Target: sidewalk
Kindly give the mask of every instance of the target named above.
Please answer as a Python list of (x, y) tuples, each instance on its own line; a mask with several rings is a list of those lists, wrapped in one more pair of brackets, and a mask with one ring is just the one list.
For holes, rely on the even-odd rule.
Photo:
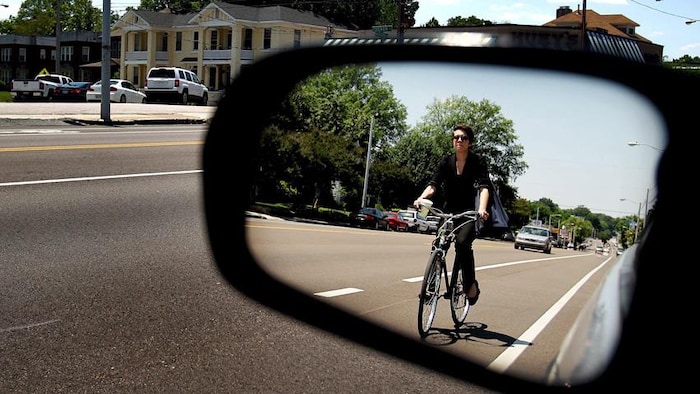
[(61, 102), (22, 102), (0, 103), (0, 126), (23, 126), (46, 125), (66, 123), (79, 124), (183, 124), (206, 123), (212, 118), (217, 108), (216, 101), (211, 100), (208, 106), (166, 104), (152, 104), (110, 103), (107, 120), (102, 119), (102, 104), (98, 102), (83, 103)]

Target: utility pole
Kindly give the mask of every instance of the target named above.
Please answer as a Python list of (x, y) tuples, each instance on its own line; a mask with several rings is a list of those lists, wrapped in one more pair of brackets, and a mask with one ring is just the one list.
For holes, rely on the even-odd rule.
[(109, 94), (111, 71), (111, 60), (110, 29), (111, 0), (103, 0), (102, 24), (101, 43), (101, 102), (101, 113), (100, 118), (106, 123), (111, 122), (110, 111), (110, 94)]
[(586, 27), (587, 22), (586, 21), (586, 0), (583, 0), (582, 11), (581, 37), (581, 47), (582, 51), (587, 51)]
[(639, 231), (640, 223), (640, 216), (641, 206), (641, 202), (638, 203), (637, 222), (635, 228), (635, 232), (634, 243), (638, 242), (637, 241)]
[(398, 17), (397, 41), (399, 44), (403, 43), (404, 31), (404, 24), (406, 8), (406, 0), (398, 0), (398, 11), (397, 9)]
[(368, 187), (369, 171), (371, 159), (371, 152), (373, 133), (374, 115), (372, 115), (370, 126), (369, 138), (367, 150), (366, 161), (366, 166), (365, 171), (363, 191), (362, 200), (362, 207), (365, 207), (367, 202), (367, 193)]
[(646, 226), (647, 221), (648, 217), (648, 211), (649, 193), (649, 188), (647, 188), (646, 193), (645, 206), (645, 210), (644, 225)]
[(55, 33), (56, 45), (55, 68), (55, 73), (59, 74), (61, 73), (60, 69), (61, 59), (61, 43), (60, 39), (61, 33), (61, 0), (56, 0), (56, 7), (55, 16), (56, 20)]

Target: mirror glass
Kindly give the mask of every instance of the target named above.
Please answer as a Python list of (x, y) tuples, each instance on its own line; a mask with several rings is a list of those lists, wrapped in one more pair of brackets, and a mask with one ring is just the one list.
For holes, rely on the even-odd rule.
[[(417, 63), (362, 64), (330, 69), (299, 84), (262, 136), (258, 180), (251, 191), (254, 202), (247, 211), (246, 238), (253, 254), (268, 273), (302, 292), (431, 346), (459, 355), (493, 369), (540, 381), (575, 319), (617, 258), (642, 233), (644, 220), (653, 209), (655, 198), (654, 170), (665, 144), (665, 124), (653, 104), (632, 90), (610, 82), (576, 74), (484, 65)], [(487, 228), (474, 242), (477, 278), (482, 292), (477, 304), (470, 309), (464, 324), (456, 328), (451, 318), (449, 299), (440, 299), (432, 328), (424, 339), (418, 335), (418, 295), (435, 232), (408, 222), (406, 232), (387, 221), (354, 221), (354, 214), (366, 206), (384, 213), (413, 209), (412, 204), (426, 186), (439, 159), (452, 151), (452, 127), (460, 122), (471, 125), (475, 131), (474, 151), (484, 157), (510, 218), (510, 229)], [(516, 248), (513, 237), (523, 225), (534, 223), (551, 229), (552, 252)], [(453, 257), (451, 250), (447, 258), (449, 272)]]

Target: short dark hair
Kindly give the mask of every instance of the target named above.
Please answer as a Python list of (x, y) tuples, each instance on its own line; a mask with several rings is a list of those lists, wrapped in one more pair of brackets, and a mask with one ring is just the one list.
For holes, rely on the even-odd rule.
[(453, 131), (455, 131), (460, 130), (465, 132), (471, 143), (474, 143), (474, 136), (473, 129), (469, 126), (465, 124), (458, 124), (454, 126)]

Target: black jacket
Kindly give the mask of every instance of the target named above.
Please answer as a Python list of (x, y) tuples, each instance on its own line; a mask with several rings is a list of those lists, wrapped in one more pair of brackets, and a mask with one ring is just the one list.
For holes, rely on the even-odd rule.
[(477, 155), (470, 151), (462, 174), (457, 176), (456, 165), (456, 155), (453, 153), (446, 156), (441, 159), (429, 183), (431, 185), (436, 188), (440, 198), (443, 202), (442, 207), (443, 212), (458, 213), (468, 210), (474, 210), (479, 208), (475, 206), (475, 200), (477, 188), (489, 188), (490, 183), (488, 169), (486, 162)]

